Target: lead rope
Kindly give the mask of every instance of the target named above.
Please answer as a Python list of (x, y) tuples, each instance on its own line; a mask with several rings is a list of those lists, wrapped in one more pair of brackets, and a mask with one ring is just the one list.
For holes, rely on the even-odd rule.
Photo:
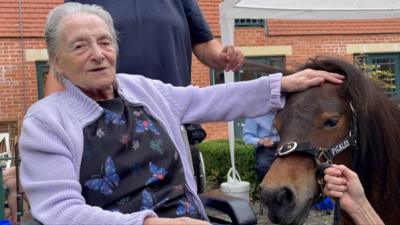
[(335, 207), (334, 216), (333, 225), (339, 225), (340, 223), (341, 218), (340, 207), (340, 202), (339, 198), (335, 198)]
[[(324, 170), (332, 166), (330, 162), (322, 162), (324, 163), (320, 163), (317, 167), (316, 174), (317, 181), (320, 187), (321, 191), (321, 196), (318, 198), (323, 199), (326, 197), (323, 191), (325, 183), (324, 180)], [(341, 218), (340, 209), (340, 202), (339, 198), (335, 198), (335, 205), (334, 212), (333, 225), (339, 225), (340, 223)]]

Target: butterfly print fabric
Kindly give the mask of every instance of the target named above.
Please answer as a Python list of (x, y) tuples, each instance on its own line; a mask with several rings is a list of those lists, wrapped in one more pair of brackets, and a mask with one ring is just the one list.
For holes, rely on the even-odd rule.
[(104, 166), (104, 175), (94, 175), (94, 178), (90, 179), (89, 180), (85, 182), (85, 186), (95, 191), (98, 191), (105, 195), (111, 195), (112, 193), (112, 189), (117, 186), (118, 186), (120, 180), (119, 176), (116, 172), (116, 169), (113, 160), (109, 157), (108, 156)]
[(180, 158), (172, 141), (159, 122), (149, 115), (142, 106), (128, 104), (120, 98), (115, 99), (98, 103), (104, 108), (103, 115), (95, 121), (84, 128), (84, 148), (80, 172), (80, 182), (82, 186), (82, 194), (87, 204), (122, 213), (130, 213), (146, 209), (154, 210), (161, 217), (170, 217), (189, 216), (193, 218), (199, 218), (198, 208), (191, 203), (187, 196), (185, 187), (186, 183)]

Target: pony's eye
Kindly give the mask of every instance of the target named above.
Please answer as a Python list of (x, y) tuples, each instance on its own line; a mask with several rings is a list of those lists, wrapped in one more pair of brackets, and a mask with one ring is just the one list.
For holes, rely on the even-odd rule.
[(336, 125), (338, 121), (338, 119), (336, 118), (329, 118), (331, 119), (327, 119), (324, 123), (324, 127), (332, 127), (336, 126)]

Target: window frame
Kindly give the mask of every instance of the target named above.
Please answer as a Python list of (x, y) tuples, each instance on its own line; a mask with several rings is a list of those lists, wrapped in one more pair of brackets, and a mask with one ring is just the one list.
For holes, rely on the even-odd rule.
[(49, 69), (48, 61), (42, 60), (38, 60), (40, 61), (35, 61), (36, 71), (37, 85), (38, 99), (40, 99), (44, 97), (44, 90), (45, 82), (47, 78)]

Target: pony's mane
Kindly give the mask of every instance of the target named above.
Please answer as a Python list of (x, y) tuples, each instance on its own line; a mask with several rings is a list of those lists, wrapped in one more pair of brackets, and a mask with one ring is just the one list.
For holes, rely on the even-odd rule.
[(303, 68), (307, 68), (343, 74), (346, 78), (340, 93), (344, 99), (352, 102), (356, 112), (358, 127), (358, 140), (359, 148), (353, 159), (355, 167), (354, 169), (362, 181), (367, 197), (373, 204), (379, 206), (375, 208), (384, 210), (389, 205), (397, 205), (400, 200), (400, 196), (398, 193), (400, 189), (400, 162), (399, 158), (400, 150), (400, 110), (373, 82), (367, 79), (365, 74), (349, 63), (335, 58), (318, 57), (308, 61)]

